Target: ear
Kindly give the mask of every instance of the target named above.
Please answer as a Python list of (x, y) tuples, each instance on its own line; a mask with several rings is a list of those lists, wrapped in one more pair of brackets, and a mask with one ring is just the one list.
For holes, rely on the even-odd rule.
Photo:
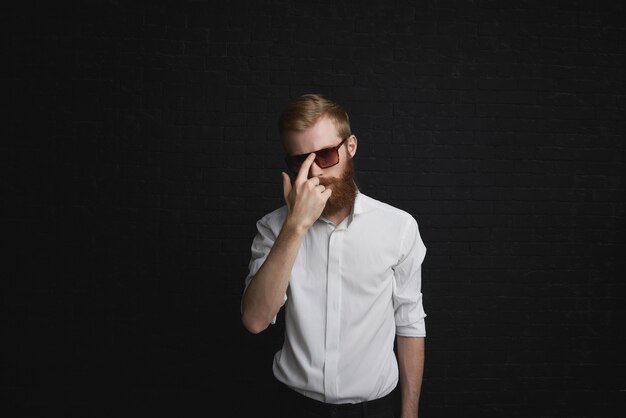
[(357, 139), (355, 135), (351, 135), (348, 139), (347, 142), (347, 146), (348, 152), (352, 158), (353, 158), (356, 153), (357, 149)]

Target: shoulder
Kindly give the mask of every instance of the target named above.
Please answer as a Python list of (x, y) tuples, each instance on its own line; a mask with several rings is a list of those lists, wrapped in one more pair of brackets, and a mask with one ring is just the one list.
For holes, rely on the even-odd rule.
[(257, 225), (271, 228), (276, 227), (281, 227), (287, 214), (287, 209), (286, 205), (284, 205), (266, 214), (261, 218), (257, 221)]

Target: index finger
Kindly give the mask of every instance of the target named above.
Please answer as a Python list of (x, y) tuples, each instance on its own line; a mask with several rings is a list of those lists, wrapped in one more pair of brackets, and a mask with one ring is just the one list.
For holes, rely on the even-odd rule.
[(311, 152), (302, 164), (300, 168), (296, 177), (296, 180), (305, 181), (307, 180), (309, 170), (312, 164), (315, 159), (315, 154)]

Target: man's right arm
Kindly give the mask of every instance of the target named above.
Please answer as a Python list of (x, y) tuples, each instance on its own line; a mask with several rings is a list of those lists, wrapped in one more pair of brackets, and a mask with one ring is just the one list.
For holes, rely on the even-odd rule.
[(283, 173), (283, 190), (288, 212), (284, 223), (266, 259), (245, 289), (242, 301), (242, 322), (246, 329), (255, 334), (265, 330), (273, 320), (282, 305), (289, 282), (289, 278), (299, 249), (305, 234), (314, 222), (319, 218), (332, 191), (319, 184), (319, 179), (315, 177), (308, 179), (309, 169), (316, 156), (312, 153), (302, 165), (292, 186), (288, 175)]
[(242, 322), (247, 330), (256, 334), (266, 329), (272, 321), (282, 305), (289, 281), (290, 274), (298, 251), (306, 231), (296, 226), (292, 226), (285, 222), (266, 259), (245, 290), (242, 303)]

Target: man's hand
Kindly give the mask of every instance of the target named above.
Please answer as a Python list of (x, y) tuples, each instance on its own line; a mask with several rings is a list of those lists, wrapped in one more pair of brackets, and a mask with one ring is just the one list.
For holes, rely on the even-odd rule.
[(320, 184), (318, 177), (307, 178), (311, 166), (315, 158), (315, 154), (312, 152), (302, 164), (293, 184), (286, 173), (282, 172), (284, 198), (288, 208), (288, 213), (286, 221), (292, 223), (295, 227), (307, 229), (318, 219), (331, 195), (332, 190)]

